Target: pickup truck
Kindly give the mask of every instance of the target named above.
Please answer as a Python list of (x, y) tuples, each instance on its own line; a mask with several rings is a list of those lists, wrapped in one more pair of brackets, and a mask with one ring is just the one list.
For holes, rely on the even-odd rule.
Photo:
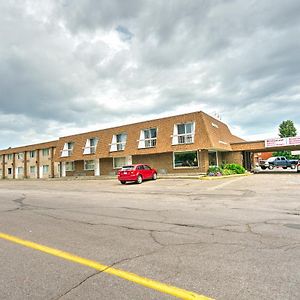
[(283, 169), (292, 168), (290, 169), (295, 169), (298, 163), (298, 160), (289, 160), (285, 158), (287, 157), (270, 157), (270, 158), (266, 160), (262, 160), (259, 162), (259, 166), (264, 170), (268, 168), (268, 169), (272, 170), (275, 167), (282, 167)]

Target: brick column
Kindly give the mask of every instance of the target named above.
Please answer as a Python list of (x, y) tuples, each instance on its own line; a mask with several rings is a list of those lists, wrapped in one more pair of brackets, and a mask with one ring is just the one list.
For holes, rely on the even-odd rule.
[(37, 149), (36, 152), (36, 162), (37, 174), (37, 178), (40, 178), (40, 149)]
[(2, 177), (4, 180), (5, 176), (5, 154), (3, 154), (2, 157)]
[(199, 158), (200, 164), (200, 172), (202, 173), (206, 173), (209, 167), (209, 163), (208, 150), (204, 149), (203, 148), (200, 152), (199, 150), (200, 160)]
[(55, 174), (54, 173), (54, 149), (56, 148), (52, 147), (51, 148), (51, 160), (50, 164), (51, 172), (51, 178), (54, 178)]
[(13, 166), (13, 179), (15, 179), (16, 175), (15, 165), (16, 165), (15, 153), (13, 153), (13, 164), (12, 162)]
[(24, 151), (24, 175), (23, 173), (25, 179), (26, 178), (28, 177), (27, 166), (27, 151)]

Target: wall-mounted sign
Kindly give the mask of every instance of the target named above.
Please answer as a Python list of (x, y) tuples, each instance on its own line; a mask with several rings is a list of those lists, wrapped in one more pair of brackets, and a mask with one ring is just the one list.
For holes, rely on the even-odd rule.
[(300, 145), (300, 136), (296, 137), (292, 137), (282, 138), (277, 138), (269, 139), (265, 140), (265, 146), (266, 148), (271, 147), (291, 146)]

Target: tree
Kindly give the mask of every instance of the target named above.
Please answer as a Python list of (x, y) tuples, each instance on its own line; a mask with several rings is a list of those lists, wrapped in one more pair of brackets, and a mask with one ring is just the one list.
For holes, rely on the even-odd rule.
[(283, 121), (279, 126), (279, 135), (281, 138), (286, 137), (293, 137), (297, 135), (297, 130), (294, 125), (293, 121), (289, 120), (285, 120), (287, 121)]
[[(283, 121), (279, 126), (279, 137), (283, 138), (286, 137), (293, 137), (297, 135), (297, 130), (294, 125), (293, 121), (289, 120), (285, 120), (287, 121)], [(293, 156), (291, 153), (291, 151), (280, 151), (273, 153), (273, 156), (284, 156), (288, 159), (297, 158), (297, 156)]]

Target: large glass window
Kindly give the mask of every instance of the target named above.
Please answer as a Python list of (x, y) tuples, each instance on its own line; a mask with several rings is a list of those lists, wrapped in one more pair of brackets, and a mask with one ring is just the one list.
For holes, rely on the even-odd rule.
[(23, 167), (18, 167), (17, 169), (18, 175), (23, 175), (24, 171)]
[(198, 152), (196, 151), (190, 151), (186, 152), (174, 152), (174, 157), (173, 155), (174, 163), (174, 167), (177, 168), (182, 168), (180, 167), (189, 168), (199, 167), (198, 158)]
[(20, 160), (24, 159), (24, 153), (22, 152), (17, 154), (17, 158)]
[(186, 123), (178, 124), (174, 125), (173, 137), (172, 144), (189, 144), (194, 142), (194, 136), (195, 126), (193, 122), (188, 122), (190, 123)]
[(93, 160), (85, 160), (84, 163), (84, 170), (94, 170), (95, 168), (95, 161)]
[(34, 158), (35, 156), (35, 151), (30, 151), (29, 154), (30, 158)]
[(13, 154), (8, 154), (7, 157), (8, 160), (13, 160)]

